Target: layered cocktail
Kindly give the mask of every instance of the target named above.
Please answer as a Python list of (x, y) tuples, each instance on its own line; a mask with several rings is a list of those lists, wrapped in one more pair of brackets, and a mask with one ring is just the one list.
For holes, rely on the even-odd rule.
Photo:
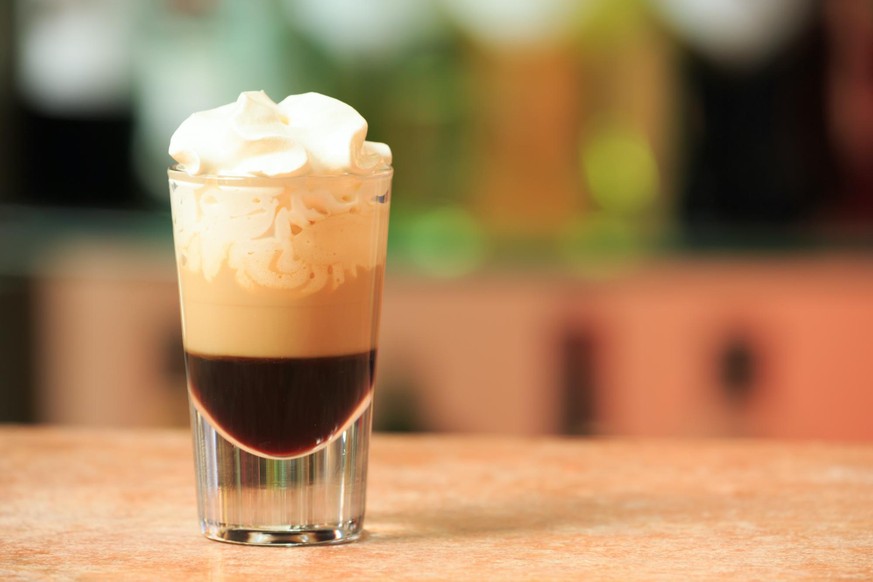
[(189, 393), (194, 433), (201, 525), (207, 536), (220, 540), (264, 544), (298, 544), (344, 541), (359, 536), (363, 520), (367, 453), (392, 174), (388, 147), (365, 141), (367, 123), (351, 107), (318, 94), (295, 95), (276, 105), (262, 93), (244, 93), (236, 103), (190, 117), (175, 134), (169, 151), (180, 164), (169, 173)]

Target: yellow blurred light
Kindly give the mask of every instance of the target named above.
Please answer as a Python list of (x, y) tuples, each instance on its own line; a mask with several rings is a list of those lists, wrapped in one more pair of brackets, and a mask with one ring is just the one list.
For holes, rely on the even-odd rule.
[(596, 133), (582, 149), (582, 170), (592, 198), (602, 210), (611, 213), (626, 215), (646, 210), (656, 198), (658, 191), (659, 176), (657, 164), (650, 146), (642, 135), (627, 128), (611, 126)]

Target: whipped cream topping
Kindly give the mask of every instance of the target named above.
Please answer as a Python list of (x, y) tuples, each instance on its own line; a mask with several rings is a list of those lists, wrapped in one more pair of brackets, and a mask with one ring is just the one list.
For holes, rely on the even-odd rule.
[(193, 114), (182, 123), (170, 140), (169, 154), (178, 162), (178, 169), (190, 175), (210, 175), (228, 177), (286, 177), (304, 175), (374, 174), (390, 167), (392, 159), (390, 148), (385, 144), (366, 141), (368, 123), (355, 109), (339, 100), (313, 92), (288, 96), (277, 105), (262, 91), (243, 92), (235, 103)]

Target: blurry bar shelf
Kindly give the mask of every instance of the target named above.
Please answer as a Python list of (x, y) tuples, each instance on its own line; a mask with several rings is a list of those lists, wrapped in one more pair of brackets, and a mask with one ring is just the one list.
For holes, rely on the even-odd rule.
[(608, 580), (718, 580), (873, 579), (873, 502), (873, 446), (756, 440), (639, 440), (534, 438), (432, 435), (403, 436), (375, 435), (372, 443), (366, 533), (362, 541), (348, 545), (312, 548), (260, 548), (223, 544), (202, 538), (197, 526), (190, 438), (187, 430), (83, 430), (0, 426), (0, 529), (0, 579), (144, 579), (187, 580), (280, 579), (292, 572), (297, 579)]

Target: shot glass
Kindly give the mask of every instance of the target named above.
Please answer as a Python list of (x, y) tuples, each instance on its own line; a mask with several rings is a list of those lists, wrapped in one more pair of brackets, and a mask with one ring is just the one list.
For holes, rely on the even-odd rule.
[(368, 449), (392, 176), (391, 169), (367, 176), (343, 175), (255, 178), (192, 176), (171, 167), (169, 181), (194, 450), (200, 527), (206, 537), (219, 541), (261, 545), (303, 545), (339, 543), (360, 537), (364, 523)]

